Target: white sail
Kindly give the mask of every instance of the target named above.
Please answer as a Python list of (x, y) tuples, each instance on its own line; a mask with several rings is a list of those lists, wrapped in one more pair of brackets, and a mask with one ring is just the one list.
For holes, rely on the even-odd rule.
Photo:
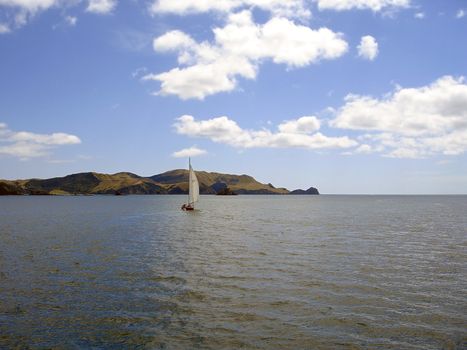
[(193, 204), (199, 200), (199, 185), (198, 180), (194, 171), (191, 166), (190, 162), (189, 169), (189, 204)]

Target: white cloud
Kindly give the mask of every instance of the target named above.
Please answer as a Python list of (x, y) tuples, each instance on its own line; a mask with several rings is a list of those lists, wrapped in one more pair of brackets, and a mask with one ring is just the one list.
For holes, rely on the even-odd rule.
[(357, 48), (358, 48), (358, 50), (359, 56), (365, 59), (373, 61), (377, 56), (379, 51), (378, 48), (378, 44), (375, 39), (375, 38), (369, 35), (362, 37), (360, 43)]
[(81, 141), (77, 136), (64, 133), (38, 134), (24, 131), (16, 132), (8, 129), (7, 125), (3, 123), (0, 123), (0, 155), (2, 154), (17, 157), (24, 159), (48, 155), (50, 150), (55, 147), (65, 145), (79, 144)]
[(202, 64), (198, 64), (185, 68), (175, 68), (167, 72), (155, 75), (154, 74), (146, 75), (142, 80), (157, 80), (161, 82), (161, 90), (156, 94), (167, 95), (176, 95), (182, 99), (191, 99), (189, 98), (203, 99), (207, 96), (221, 92), (232, 91), (237, 85), (236, 75), (252, 79), (256, 77), (256, 67), (246, 60), (237, 59), (234, 57), (227, 57), (223, 60), (219, 59), (211, 63)]
[(306, 66), (321, 60), (338, 58), (347, 52), (348, 46), (340, 33), (336, 33), (327, 28), (322, 28), (315, 30), (305, 26), (297, 24), (288, 19), (275, 17), (261, 25), (253, 22), (251, 11), (244, 11), (229, 15), (225, 26), (212, 29), (215, 37), (213, 43), (205, 42), (198, 43), (188, 35), (178, 30), (169, 32), (155, 39), (153, 45), (155, 50), (159, 52), (166, 52), (173, 51), (178, 53), (178, 61), (181, 66), (163, 73), (146, 75), (142, 80), (155, 80), (161, 82), (160, 95), (176, 95), (183, 99), (195, 98), (202, 99), (212, 94), (234, 90), (238, 84), (238, 78), (255, 79), (259, 65), (266, 60), (271, 60), (278, 64), (284, 64), (291, 68)]
[[(318, 126), (314, 117), (306, 117), (300, 118), (294, 121), (287, 121), (278, 125), (278, 131), (274, 132), (268, 129), (254, 130), (243, 129), (234, 121), (225, 116), (204, 120), (198, 121), (189, 115), (185, 115), (178, 118), (174, 126), (177, 133), (188, 136), (207, 138), (214, 142), (225, 144), (239, 148), (289, 148), (294, 147), (312, 149), (347, 148), (356, 146), (357, 142), (347, 137), (329, 137), (324, 135), (319, 132), (314, 132)], [(313, 128), (309, 126), (313, 123)]]
[(180, 158), (193, 157), (202, 155), (207, 154), (207, 151), (196, 147), (197, 146), (192, 146), (192, 147), (180, 150), (173, 153), (172, 152), (172, 156), (176, 158)]
[(0, 6), (10, 7), (15, 8), (20, 8), (30, 13), (35, 13), (38, 11), (47, 9), (53, 6), (58, 4), (61, 0), (0, 0)]
[(38, 12), (43, 11), (58, 5), (62, 2), (68, 1), (66, 0), (0, 0), (0, 9), (7, 8), (10, 12), (7, 18), (7, 23), (0, 24), (0, 34), (9, 32), (26, 24), (30, 18), (37, 14)]
[(425, 17), (425, 13), (421, 12), (418, 12), (414, 14), (414, 17), (417, 19), (424, 19)]
[(67, 16), (65, 17), (65, 21), (68, 25), (73, 26), (75, 26), (77, 23), (77, 19), (78, 21), (77, 17), (71, 16)]
[(461, 18), (465, 17), (466, 13), (463, 9), (459, 9), (457, 13), (456, 14), (456, 18), (460, 19)]
[[(7, 22), (9, 23), (0, 24), (0, 35), (2, 32), (2, 28), (7, 30), (8, 32), (26, 25), (30, 19), (39, 13), (54, 8), (67, 7), (79, 4), (80, 0), (0, 0), (0, 11), (3, 7), (10, 10)], [(68, 25), (73, 26), (77, 23), (77, 18), (72, 16), (66, 16), (65, 21)], [(107, 2), (111, 0), (103, 0)]]
[(177, 50), (192, 50), (196, 48), (196, 42), (188, 35), (181, 31), (177, 30), (173, 30), (153, 40), (153, 47), (155, 51), (163, 52)]
[(304, 134), (311, 133), (320, 129), (320, 121), (314, 116), (305, 116), (296, 120), (292, 120), (283, 122), (283, 123), (278, 125), (279, 131), (285, 133)]
[(27, 132), (21, 131), (23, 132), (15, 132), (10, 135), (9, 140), (17, 142), (30, 142), (47, 145), (60, 145), (75, 144), (80, 143), (80, 139), (76, 136), (64, 133), (42, 134), (38, 134)]
[(456, 78), (449, 76), (445, 76), (426, 86), (418, 88), (398, 88), (392, 93), (380, 100), (368, 96), (350, 95), (346, 96), (346, 103), (337, 113), (337, 117), (332, 123), (336, 127), (359, 130), (377, 130), (395, 132), (410, 135), (417, 135), (438, 134), (454, 129), (467, 127), (467, 86), (463, 78)]
[(1, 23), (0, 24), (0, 34), (5, 34), (10, 32), (11, 31), (8, 25)]
[(371, 10), (377, 12), (387, 9), (407, 8), (411, 5), (411, 0), (314, 0), (317, 2), (319, 10), (335, 10), (339, 11), (355, 9), (365, 10), (366, 9)]
[(367, 144), (363, 144), (356, 148), (355, 152), (358, 153), (364, 153), (362, 154), (372, 153), (373, 151), (373, 147)]
[(117, 4), (117, 0), (89, 0), (86, 10), (88, 12), (99, 14), (107, 14), (113, 11)]
[(193, 13), (214, 12), (218, 12), (226, 14), (242, 9), (255, 7), (271, 12), (274, 16), (307, 18), (311, 16), (311, 13), (307, 7), (305, 0), (218, 0), (155, 0), (152, 4), (150, 10), (153, 14), (162, 13), (169, 13), (181, 15)]
[(388, 156), (418, 158), (440, 153), (448, 155), (455, 155), (463, 153), (467, 150), (467, 86), (463, 77), (459, 78), (445, 76), (428, 85), (417, 88), (398, 88), (393, 92), (380, 99), (368, 96), (348, 95), (345, 100), (345, 104), (337, 111), (335, 119), (330, 122), (330, 126), (346, 129), (370, 131), (374, 132), (360, 136), (362, 140), (368, 141), (375, 152), (381, 152)]

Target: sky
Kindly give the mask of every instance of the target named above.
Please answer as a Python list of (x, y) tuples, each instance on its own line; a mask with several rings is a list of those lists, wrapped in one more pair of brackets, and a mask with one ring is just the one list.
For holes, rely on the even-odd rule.
[(389, 0), (0, 0), (0, 179), (47, 178), (88, 171), (111, 173), (126, 171), (147, 176), (178, 168), (186, 168), (189, 155), (195, 170), (252, 175), (259, 181), (290, 189), (316, 187), (325, 194), (467, 194), (467, 0)]

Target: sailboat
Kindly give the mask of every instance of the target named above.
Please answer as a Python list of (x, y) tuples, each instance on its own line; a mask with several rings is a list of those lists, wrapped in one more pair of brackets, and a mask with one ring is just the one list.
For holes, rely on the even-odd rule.
[(195, 202), (199, 201), (199, 185), (198, 180), (194, 171), (191, 165), (191, 160), (189, 157), (189, 186), (188, 203), (182, 205), (181, 209), (189, 211), (194, 210), (194, 206)]

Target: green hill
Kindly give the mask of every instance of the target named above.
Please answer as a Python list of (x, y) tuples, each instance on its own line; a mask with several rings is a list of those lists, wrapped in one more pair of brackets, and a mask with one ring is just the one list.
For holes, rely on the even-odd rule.
[[(188, 170), (178, 169), (149, 177), (142, 177), (132, 173), (123, 172), (110, 175), (92, 172), (81, 173), (48, 179), (36, 179), (9, 181), (0, 179), (0, 195), (20, 195), (24, 194), (37, 195), (112, 194), (186, 194), (188, 190)], [(257, 181), (253, 177), (246, 175), (235, 175), (201, 171), (197, 171), (196, 174), (199, 181), (201, 194), (215, 194), (227, 187), (237, 194), (289, 194), (288, 190), (284, 188), (276, 188), (270, 184), (263, 184)]]

